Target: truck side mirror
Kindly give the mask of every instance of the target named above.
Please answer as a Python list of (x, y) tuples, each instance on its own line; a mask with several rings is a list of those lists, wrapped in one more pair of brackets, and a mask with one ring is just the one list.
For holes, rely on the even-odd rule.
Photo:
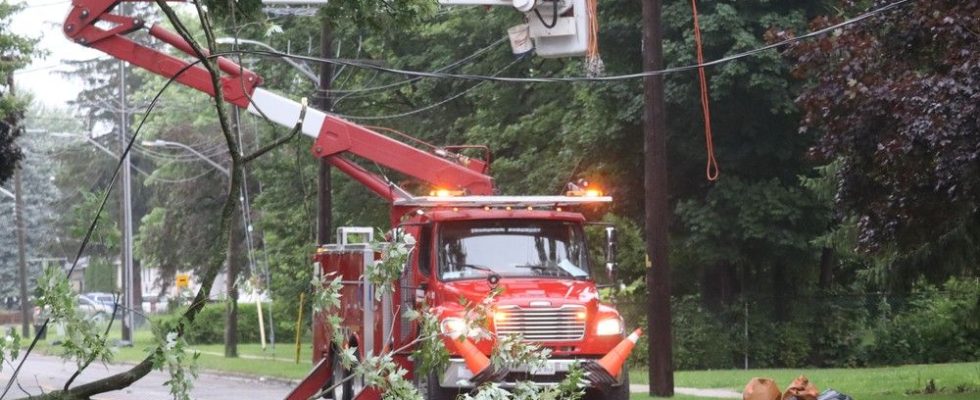
[(605, 259), (605, 263), (607, 275), (612, 282), (615, 282), (617, 277), (616, 270), (617, 263), (616, 260), (618, 244), (617, 241), (617, 235), (616, 228), (612, 226), (608, 226), (605, 228), (606, 238)]

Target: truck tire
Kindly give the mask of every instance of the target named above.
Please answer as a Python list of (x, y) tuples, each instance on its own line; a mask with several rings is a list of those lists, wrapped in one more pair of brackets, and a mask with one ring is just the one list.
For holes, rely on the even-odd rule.
[(425, 393), (424, 398), (428, 400), (454, 400), (465, 391), (458, 388), (443, 388), (440, 384), (438, 374), (434, 373), (430, 373), (421, 386)]
[(625, 375), (622, 385), (611, 387), (604, 391), (597, 389), (587, 389), (586, 394), (582, 400), (627, 400), (630, 398), (629, 377), (628, 372), (625, 368), (621, 371)]
[(330, 351), (330, 378), (323, 387), (324, 390), (329, 389), (323, 394), (323, 398), (337, 400), (351, 400), (352, 396), (353, 384), (349, 381), (333, 389), (333, 385), (338, 382), (343, 381), (345, 376), (347, 376), (347, 372), (340, 363), (340, 357), (337, 357), (337, 353)]
[(351, 374), (351, 371), (346, 370), (341, 364), (339, 358), (333, 353), (331, 353), (331, 377), (324, 386), (324, 389), (332, 388), (338, 382), (345, 381), (342, 384), (324, 393), (323, 398), (337, 400), (352, 400), (356, 391), (360, 389), (359, 385), (354, 384), (356, 379), (343, 380)]

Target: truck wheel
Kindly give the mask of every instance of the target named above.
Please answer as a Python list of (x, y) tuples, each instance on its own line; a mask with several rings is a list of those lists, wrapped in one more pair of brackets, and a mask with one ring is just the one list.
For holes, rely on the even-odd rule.
[(441, 387), (438, 375), (437, 373), (430, 373), (423, 385), (423, 389), (425, 389), (425, 394), (424, 398), (428, 400), (454, 400), (464, 392), (457, 388), (445, 388)]
[(624, 368), (622, 372), (625, 376), (622, 384), (618, 386), (609, 387), (605, 392), (598, 389), (587, 389), (584, 400), (628, 400), (630, 396), (629, 380), (628, 371)]

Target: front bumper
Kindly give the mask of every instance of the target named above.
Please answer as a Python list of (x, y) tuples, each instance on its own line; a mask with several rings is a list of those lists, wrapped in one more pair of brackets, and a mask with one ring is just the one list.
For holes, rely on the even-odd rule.
[[(503, 388), (514, 388), (517, 382), (524, 381), (531, 381), (538, 385), (547, 386), (556, 385), (565, 379), (572, 365), (598, 359), (591, 357), (573, 358), (548, 359), (543, 366), (535, 370), (531, 370), (527, 366), (511, 368), (509, 374), (505, 376), (503, 380), (497, 383)], [(467, 367), (463, 359), (457, 358), (451, 358), (448, 366), (441, 376), (440, 385), (445, 388), (473, 388), (474, 384), (470, 380), (474, 375)], [(618, 380), (617, 386), (623, 383), (623, 378), (621, 375)]]

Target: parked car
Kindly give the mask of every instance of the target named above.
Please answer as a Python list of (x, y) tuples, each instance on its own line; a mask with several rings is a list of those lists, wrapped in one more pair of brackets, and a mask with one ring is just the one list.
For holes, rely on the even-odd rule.
[(154, 295), (144, 295), (142, 298), (142, 308), (143, 312), (148, 314), (161, 313), (166, 312), (167, 310), (169, 298), (165, 295), (158, 296)]
[(106, 306), (110, 312), (113, 308), (116, 300), (116, 296), (111, 293), (97, 292), (90, 292), (88, 293), (83, 293), (82, 295), (91, 300)]
[(77, 299), (78, 303), (78, 311), (88, 316), (98, 319), (108, 320), (111, 316), (113, 312), (113, 306), (98, 302), (84, 295), (78, 295)]

